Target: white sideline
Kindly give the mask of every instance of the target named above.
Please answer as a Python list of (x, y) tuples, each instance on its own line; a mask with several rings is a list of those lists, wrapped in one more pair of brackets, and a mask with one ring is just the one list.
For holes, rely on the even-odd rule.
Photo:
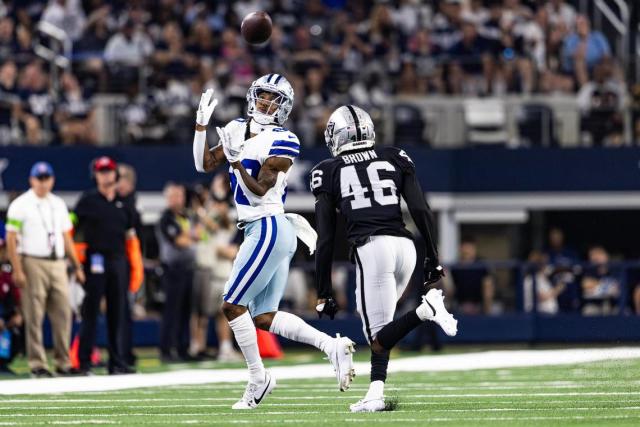
[[(389, 372), (421, 372), (454, 371), (573, 364), (598, 361), (640, 358), (640, 347), (615, 347), (617, 348), (546, 350), (491, 351), (459, 354), (411, 357), (390, 360)], [(79, 392), (122, 390), (135, 388), (234, 382), (247, 382), (249, 373), (244, 369), (191, 369), (187, 370), (132, 375), (10, 380), (0, 381), (0, 395), (10, 395)], [(277, 379), (301, 379), (335, 377), (330, 363), (274, 367), (269, 369)], [(355, 363), (356, 372), (361, 376), (366, 376), (369, 371), (369, 363)]]

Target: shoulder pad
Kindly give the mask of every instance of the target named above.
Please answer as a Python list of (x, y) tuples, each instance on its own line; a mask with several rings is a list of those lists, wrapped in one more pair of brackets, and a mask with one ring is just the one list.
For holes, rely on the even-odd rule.
[(415, 165), (413, 161), (410, 157), (405, 150), (395, 147), (385, 147), (382, 152), (381, 155), (392, 163), (398, 166), (402, 171), (407, 172), (411, 172), (415, 171)]

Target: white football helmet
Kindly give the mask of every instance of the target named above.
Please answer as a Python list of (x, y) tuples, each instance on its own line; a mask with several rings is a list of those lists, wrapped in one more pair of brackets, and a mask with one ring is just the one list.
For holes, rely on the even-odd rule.
[[(248, 109), (247, 114), (251, 117), (258, 123), (264, 125), (276, 124), (282, 126), (286, 121), (293, 107), (294, 93), (292, 86), (285, 77), (279, 74), (269, 74), (261, 77), (254, 81), (248, 91), (246, 97), (248, 104)], [(258, 111), (256, 104), (259, 94), (263, 92), (269, 92), (277, 94), (276, 98), (271, 101), (264, 101), (271, 103), (270, 106), (274, 104), (278, 107), (272, 114), (266, 114)]]
[(375, 135), (373, 122), (369, 114), (359, 107), (350, 105), (340, 107), (332, 113), (328, 121), (325, 131), (325, 141), (331, 153), (334, 157), (344, 152), (349, 151), (373, 147), (375, 143)]

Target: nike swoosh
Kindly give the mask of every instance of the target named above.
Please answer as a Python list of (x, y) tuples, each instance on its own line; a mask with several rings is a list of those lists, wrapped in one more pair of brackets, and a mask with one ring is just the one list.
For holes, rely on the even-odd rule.
[(264, 397), (269, 387), (271, 381), (271, 377), (269, 377), (269, 381), (266, 386), (262, 395), (260, 398), (254, 398), (256, 405), (258, 405)]
[(434, 307), (430, 304), (428, 300), (425, 299), (425, 300), (430, 308), (432, 309), (434, 317), (436, 315), (436, 311)]

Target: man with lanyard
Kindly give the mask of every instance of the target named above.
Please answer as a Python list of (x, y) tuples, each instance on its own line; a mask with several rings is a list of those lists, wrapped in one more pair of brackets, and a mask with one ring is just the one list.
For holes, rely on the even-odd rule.
[(13, 268), (13, 282), (22, 289), (22, 306), (26, 329), (27, 354), (32, 377), (51, 377), (42, 340), (42, 323), (46, 312), (51, 321), (56, 371), (60, 375), (67, 375), (75, 373), (70, 369), (69, 352), (69, 343), (71, 327), (71, 311), (68, 295), (67, 265), (64, 259), (65, 254), (69, 257), (79, 282), (85, 282), (85, 276), (74, 250), (70, 232), (72, 227), (67, 208), (63, 200), (51, 193), (54, 183), (54, 171), (50, 164), (38, 161), (31, 169), (29, 181), (31, 189), (12, 202), (8, 209), (7, 234), (7, 245), (9, 257)]
[(75, 210), (78, 219), (77, 236), (87, 244), (85, 267), (87, 278), (85, 289), (86, 293), (82, 309), (82, 323), (80, 331), (79, 357), (80, 369), (83, 373), (89, 374), (91, 366), (90, 358), (96, 335), (97, 322), (102, 296), (106, 295), (107, 309), (108, 343), (109, 360), (108, 367), (109, 374), (127, 374), (135, 371), (127, 365), (122, 342), (118, 335), (125, 317), (124, 313), (127, 308), (127, 291), (129, 286), (128, 267), (126, 252), (130, 247), (129, 242), (137, 240), (134, 228), (134, 215), (129, 205), (123, 202), (116, 192), (116, 185), (118, 177), (116, 161), (104, 156), (97, 159), (92, 163), (91, 170), (97, 188), (84, 193), (79, 200)]

